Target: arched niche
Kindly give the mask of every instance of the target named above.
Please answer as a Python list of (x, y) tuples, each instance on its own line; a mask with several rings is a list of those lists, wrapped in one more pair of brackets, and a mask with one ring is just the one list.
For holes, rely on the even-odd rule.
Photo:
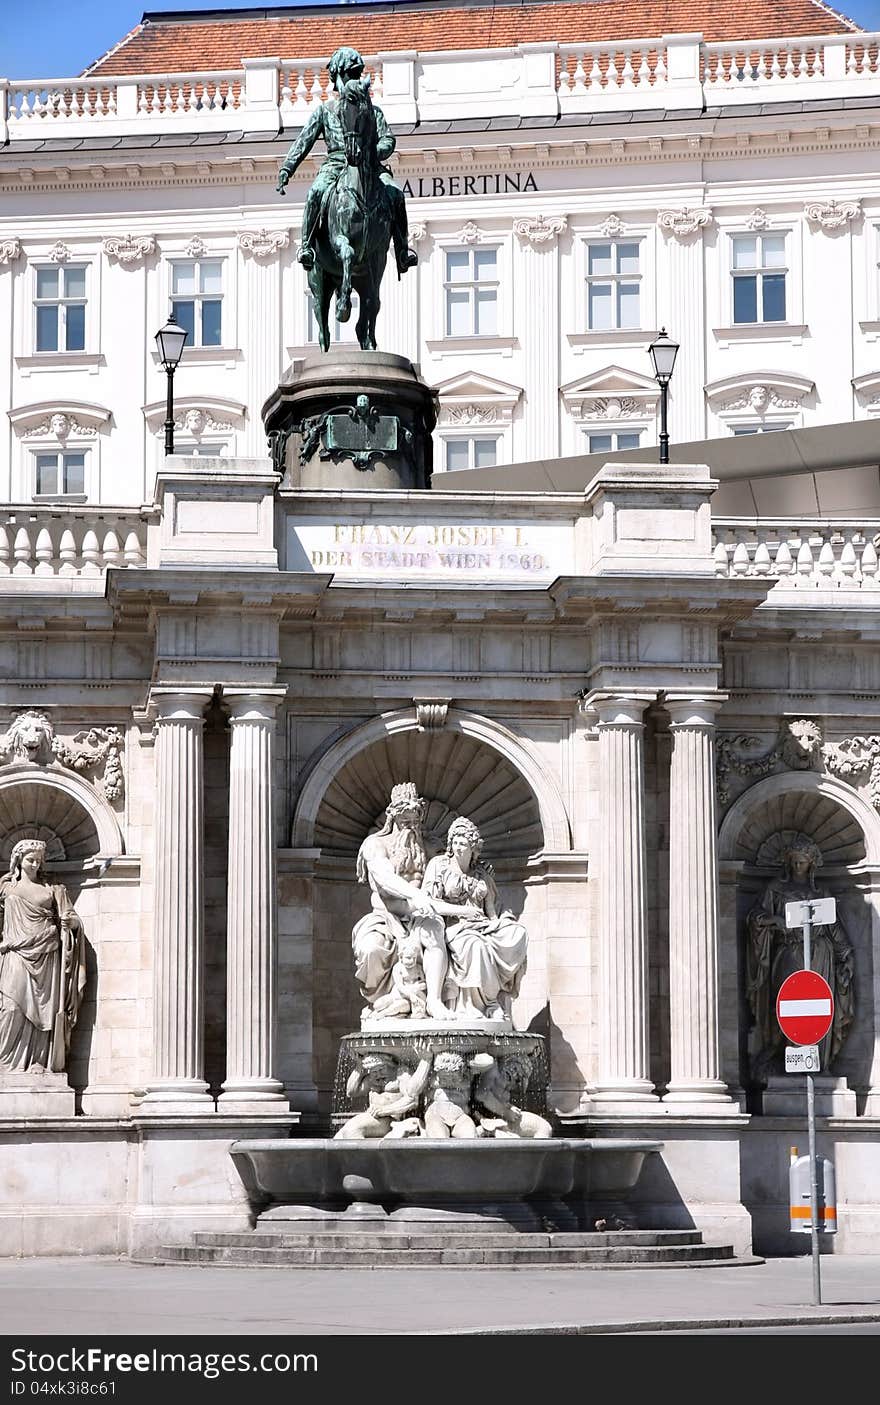
[(0, 769), (0, 862), (6, 867), (12, 846), (21, 838), (38, 838), (47, 843), (46, 858), (50, 867), (55, 863), (83, 863), (96, 855), (115, 856), (122, 854), (124, 847), (117, 819), (111, 807), (88, 783), (75, 774), (61, 769), (40, 769), (23, 762)]
[(297, 804), (292, 827), (292, 843), (295, 848), (321, 847), (340, 854), (355, 854), (364, 837), (381, 820), (392, 784), (411, 779), (431, 805), (425, 827), (442, 835), (454, 814), (466, 814), (479, 826), (489, 853), (527, 855), (544, 850), (556, 853), (570, 849), (570, 828), (562, 797), (552, 773), (526, 743), (497, 722), (460, 710), (450, 710), (445, 726), (438, 730), (421, 731), (412, 711), (385, 714), (353, 729), (333, 744), (316, 763), (304, 785)]
[(721, 976), (722, 1045), (727, 1082), (750, 1088), (750, 1014), (745, 991), (745, 951), (748, 914), (759, 901), (768, 881), (779, 874), (783, 850), (796, 833), (808, 836), (819, 848), (824, 862), (816, 878), (838, 900), (838, 915), (856, 954), (857, 1021), (832, 1072), (846, 1079), (850, 1089), (864, 1087), (869, 1080), (875, 1016), (872, 998), (874, 963), (871, 907), (880, 859), (880, 817), (864, 796), (844, 781), (815, 772), (794, 770), (762, 779), (740, 795), (725, 816), (719, 834), (720, 904), (722, 953)]

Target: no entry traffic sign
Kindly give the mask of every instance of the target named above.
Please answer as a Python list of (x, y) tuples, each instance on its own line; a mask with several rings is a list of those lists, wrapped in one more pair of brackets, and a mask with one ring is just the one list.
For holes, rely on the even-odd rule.
[(831, 1028), (834, 1010), (833, 994), (827, 981), (819, 974), (811, 970), (803, 970), (790, 975), (780, 986), (776, 1006), (777, 1019), (784, 1036), (793, 1044), (801, 1046), (819, 1043)]

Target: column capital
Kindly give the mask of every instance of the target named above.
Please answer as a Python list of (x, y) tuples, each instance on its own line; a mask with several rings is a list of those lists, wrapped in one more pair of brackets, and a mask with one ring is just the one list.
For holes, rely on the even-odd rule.
[(601, 726), (643, 726), (643, 715), (646, 708), (656, 701), (656, 693), (647, 691), (623, 691), (617, 692), (598, 690), (584, 696), (581, 702), (582, 711), (595, 713)]
[(157, 722), (175, 722), (179, 723), (194, 722), (202, 723), (205, 710), (210, 702), (213, 689), (160, 688), (151, 689), (149, 703), (150, 709), (155, 712)]
[(277, 708), (287, 695), (286, 686), (246, 689), (223, 689), (222, 702), (230, 708), (230, 723), (250, 722), (251, 723), (273, 723)]
[(730, 696), (726, 693), (714, 692), (667, 692), (662, 695), (662, 705), (669, 715), (671, 728), (684, 726), (714, 728), (716, 715)]

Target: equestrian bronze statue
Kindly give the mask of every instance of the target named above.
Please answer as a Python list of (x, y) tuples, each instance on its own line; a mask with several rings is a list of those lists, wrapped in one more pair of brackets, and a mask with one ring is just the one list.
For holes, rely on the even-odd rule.
[(304, 211), (299, 261), (307, 271), (321, 347), (326, 353), (330, 344), (328, 317), (331, 297), (336, 293), (336, 317), (341, 323), (350, 319), (352, 288), (358, 292), (360, 309), (355, 331), (361, 349), (376, 349), (375, 324), (380, 305), (379, 291), (391, 239), (399, 276), (417, 263), (417, 255), (408, 245), (407, 220), (404, 196), (383, 164), (395, 150), (396, 142), (380, 109), (371, 103), (369, 78), (363, 77), (364, 62), (357, 50), (343, 46), (333, 56), (327, 66), (337, 97), (318, 106), (289, 150), (279, 170), (277, 190), (283, 196), (289, 179), (322, 135), (328, 152), (309, 192)]

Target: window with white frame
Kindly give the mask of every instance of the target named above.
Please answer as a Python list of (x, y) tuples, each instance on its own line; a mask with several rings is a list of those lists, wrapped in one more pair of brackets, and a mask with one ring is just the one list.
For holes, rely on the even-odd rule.
[(86, 451), (59, 450), (55, 451), (39, 451), (34, 454), (34, 497), (55, 497), (71, 495), (86, 495)]
[(588, 242), (586, 253), (587, 315), (587, 330), (592, 331), (625, 330), (639, 329), (641, 325), (641, 253), (640, 240), (609, 239)]
[(445, 470), (454, 471), (495, 466), (498, 461), (498, 448), (500, 436), (474, 435), (458, 435), (443, 438), (443, 465)]
[[(351, 301), (351, 315), (348, 321), (340, 322), (333, 314), (332, 303), (328, 319), (328, 325), (331, 343), (357, 343), (356, 325), (359, 314), (359, 298), (357, 292), (353, 291)], [(311, 296), (307, 294), (306, 298), (307, 308), (307, 323), (306, 340), (308, 344), (318, 344), (318, 328)]]
[(733, 324), (784, 322), (786, 318), (786, 234), (755, 233), (732, 236)]
[(444, 255), (445, 333), (446, 337), (475, 336), (493, 336), (498, 334), (499, 271), (497, 246), (477, 248), (447, 248)]
[(223, 260), (198, 258), (182, 261), (173, 261), (171, 265), (171, 304), (173, 317), (188, 333), (186, 347), (222, 347)]
[(642, 430), (629, 431), (615, 431), (609, 432), (585, 430), (584, 433), (590, 453), (638, 449), (640, 445)]
[(36, 265), (36, 279), (34, 303), (35, 322), (34, 345), (37, 352), (83, 351), (85, 347), (86, 327), (86, 264), (61, 265)]

